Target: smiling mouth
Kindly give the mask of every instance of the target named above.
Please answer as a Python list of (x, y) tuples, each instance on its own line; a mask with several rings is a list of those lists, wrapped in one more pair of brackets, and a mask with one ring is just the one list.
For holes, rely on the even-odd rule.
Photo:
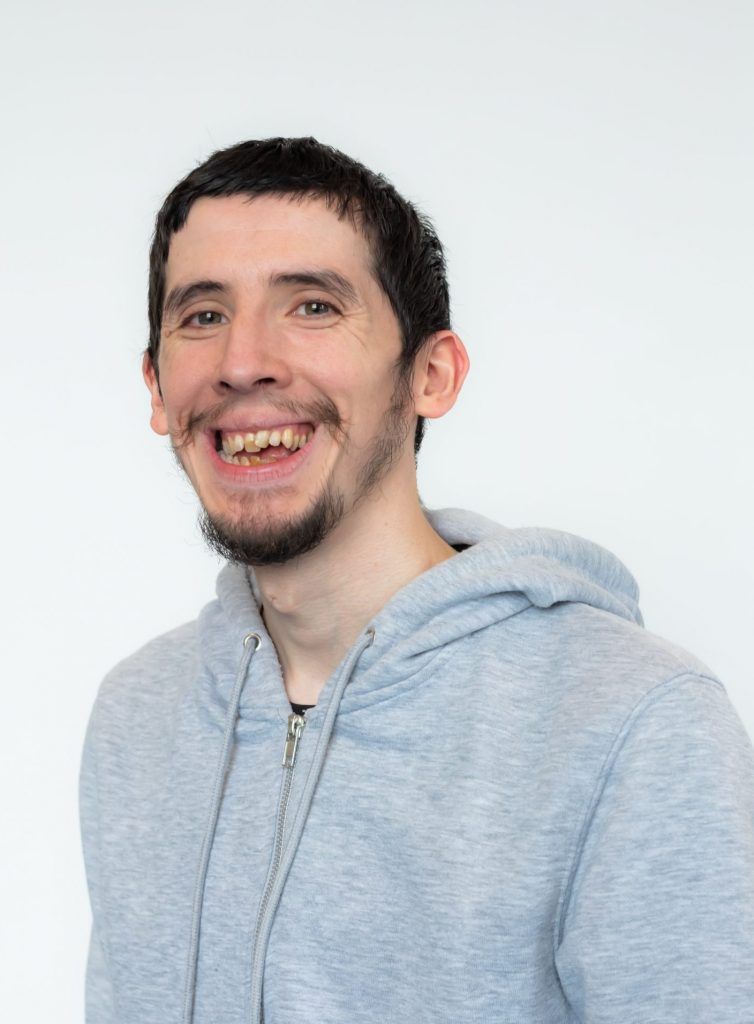
[(286, 459), (294, 452), (304, 447), (314, 433), (314, 427), (309, 424), (294, 424), (248, 432), (215, 430), (215, 447), (221, 459), (230, 465), (245, 466), (254, 466), (269, 465)]

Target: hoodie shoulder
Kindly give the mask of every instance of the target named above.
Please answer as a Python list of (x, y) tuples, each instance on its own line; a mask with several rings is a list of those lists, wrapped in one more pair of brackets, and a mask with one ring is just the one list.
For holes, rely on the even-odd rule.
[[(697, 657), (682, 647), (648, 630), (644, 624), (629, 621), (603, 609), (580, 603), (567, 603), (551, 608), (553, 624), (563, 623), (565, 636), (572, 647), (581, 650), (583, 655), (608, 662), (614, 670), (622, 670), (644, 677), (647, 685), (666, 681), (677, 676), (692, 675), (717, 680), (711, 669)], [(561, 635), (559, 624), (554, 626)]]
[(605, 610), (580, 603), (563, 603), (544, 610), (531, 608), (512, 625), (518, 634), (518, 645), (527, 644), (536, 651), (536, 659), (545, 658), (554, 671), (548, 678), (546, 689), (550, 700), (563, 713), (573, 716), (573, 722), (612, 735), (632, 713), (655, 693), (693, 677), (702, 686), (724, 689), (723, 685), (709, 667), (691, 653), (637, 624)]
[(141, 705), (145, 702), (172, 702), (193, 676), (192, 669), (196, 663), (198, 648), (198, 620), (183, 624), (149, 641), (136, 651), (122, 660), (111, 669), (101, 683), (95, 704), (101, 709), (113, 705)]
[(117, 664), (105, 677), (100, 686), (89, 717), (81, 760), (82, 826), (86, 835), (85, 819), (92, 823), (82, 809), (93, 807), (98, 784), (95, 779), (101, 768), (110, 780), (124, 776), (135, 778), (148, 773), (164, 761), (180, 708), (196, 679), (196, 667), (198, 660), (197, 622), (193, 621), (180, 626), (150, 641)]

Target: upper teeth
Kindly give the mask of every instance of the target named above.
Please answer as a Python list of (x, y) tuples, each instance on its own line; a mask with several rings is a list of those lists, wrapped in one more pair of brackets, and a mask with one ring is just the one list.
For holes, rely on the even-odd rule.
[(257, 452), (269, 446), (277, 446), (281, 444), (290, 450), (295, 450), (304, 446), (311, 436), (311, 430), (288, 426), (283, 428), (278, 428), (247, 433), (222, 433), (222, 449), (228, 455), (233, 455), (244, 450), (251, 453)]

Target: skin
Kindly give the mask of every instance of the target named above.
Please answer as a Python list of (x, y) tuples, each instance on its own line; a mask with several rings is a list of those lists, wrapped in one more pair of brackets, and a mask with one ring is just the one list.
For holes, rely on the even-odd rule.
[[(266, 625), (278, 652), (289, 699), (315, 704), (322, 686), (373, 615), (407, 582), (455, 553), (429, 525), (420, 508), (412, 443), (415, 417), (437, 418), (452, 408), (469, 367), (465, 348), (454, 331), (437, 332), (417, 357), (406, 410), (405, 438), (396, 457), (375, 488), (365, 492), (360, 475), (384, 426), (395, 388), (394, 370), (401, 348), (399, 324), (372, 272), (367, 242), (348, 220), (341, 220), (320, 200), (297, 201), (276, 196), (199, 199), (172, 241), (166, 271), (166, 294), (193, 282), (214, 281), (223, 289), (203, 290), (165, 316), (158, 359), (159, 383), (148, 354), (142, 367), (152, 402), (151, 428), (170, 438), (205, 510), (229, 522), (253, 523), (271, 531), (304, 514), (326, 485), (342, 493), (346, 515), (315, 549), (291, 561), (255, 569)], [(321, 424), (291, 471), (227, 470), (211, 451), (211, 428), (219, 424), (252, 430), (270, 423), (309, 422), (324, 400), (336, 409), (343, 427), (339, 432)], [(304, 271), (333, 271), (350, 284), (353, 294), (345, 297), (337, 289), (278, 279)]]

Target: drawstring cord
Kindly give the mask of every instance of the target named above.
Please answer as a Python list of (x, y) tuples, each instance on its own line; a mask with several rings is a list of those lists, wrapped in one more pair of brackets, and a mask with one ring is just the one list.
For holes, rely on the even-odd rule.
[(240, 699), (251, 660), (261, 644), (261, 637), (256, 633), (249, 633), (243, 639), (244, 651), (233, 690), (230, 697), (226, 717), (223, 744), (217, 768), (210, 806), (210, 812), (202, 844), (194, 892), (183, 1014), (182, 1018), (183, 1024), (191, 1024), (193, 1017), (200, 926), (205, 884), (211, 849), (217, 825), (225, 780), (231, 755)]
[(344, 665), (329, 701), (307, 778), (303, 788), (297, 812), (279, 866), (273, 887), (270, 892), (265, 915), (258, 933), (254, 953), (251, 983), (251, 1021), (255, 1024), (261, 1020), (262, 1004), (262, 982), (265, 954), (273, 919), (283, 888), (303, 831), (315, 790), (321, 774), (334, 725), (344, 691), (362, 654), (373, 644), (375, 633), (374, 629), (368, 629), (360, 644), (354, 649)]

